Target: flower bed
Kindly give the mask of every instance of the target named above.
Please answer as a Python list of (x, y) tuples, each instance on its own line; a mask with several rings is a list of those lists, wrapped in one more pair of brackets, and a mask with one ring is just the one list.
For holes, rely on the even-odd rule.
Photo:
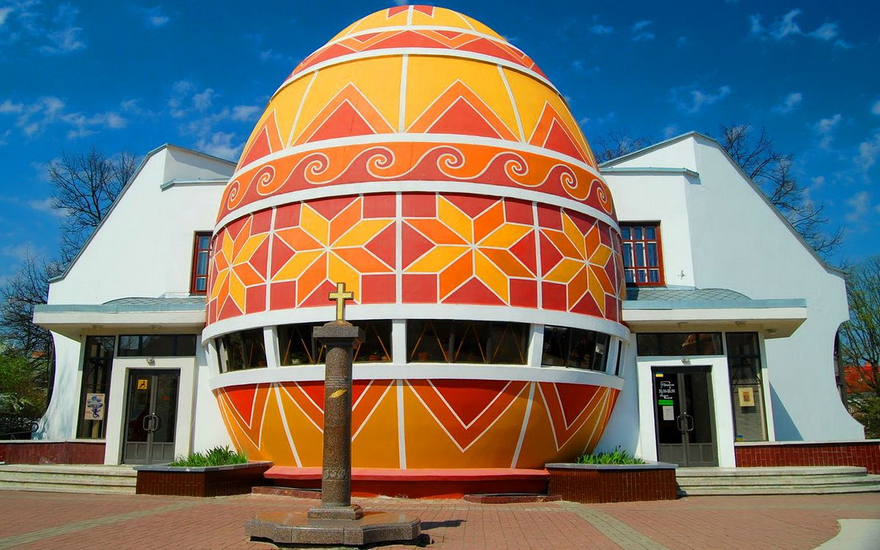
[(264, 473), (272, 466), (272, 462), (248, 462), (250, 463), (219, 466), (193, 467), (175, 467), (164, 465), (134, 466), (137, 473), (137, 494), (170, 495), (203, 497), (224, 496), (248, 493), (256, 486), (265, 484)]
[(644, 464), (599, 464), (553, 463), (544, 465), (550, 474), (548, 494), (561, 496), (565, 500), (582, 503), (594, 503), (663, 500), (672, 500), (677, 498), (677, 488), (675, 472), (676, 465), (656, 462), (648, 462)]

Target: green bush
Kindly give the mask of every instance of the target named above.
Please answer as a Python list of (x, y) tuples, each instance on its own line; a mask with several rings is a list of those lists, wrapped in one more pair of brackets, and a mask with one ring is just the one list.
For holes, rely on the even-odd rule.
[(222, 447), (216, 447), (205, 452), (193, 453), (186, 457), (179, 457), (174, 461), (169, 464), (170, 466), (185, 467), (197, 467), (218, 466), (238, 464), (243, 464), (248, 462), (246, 455), (232, 450), (227, 446)]
[(626, 451), (616, 447), (613, 452), (606, 452), (595, 454), (582, 455), (576, 459), (576, 463), (587, 464), (644, 464), (645, 460), (632, 456)]

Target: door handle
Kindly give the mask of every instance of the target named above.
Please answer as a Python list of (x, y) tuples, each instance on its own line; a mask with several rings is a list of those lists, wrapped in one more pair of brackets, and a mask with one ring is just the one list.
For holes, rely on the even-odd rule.
[(685, 415), (681, 414), (676, 417), (676, 426), (678, 430), (682, 433), (686, 433), (686, 429), (683, 427), (682, 422), (684, 420), (684, 416)]
[(144, 416), (142, 423), (142, 427), (145, 432), (151, 432), (150, 426), (151, 415), (147, 414), (149, 415)]
[(686, 431), (691, 433), (694, 429), (694, 417), (686, 413), (683, 415), (686, 422)]
[(155, 414), (152, 415), (152, 416), (155, 422), (154, 421), (154, 426), (152, 431), (154, 432), (159, 430), (161, 425), (161, 420), (159, 416)]

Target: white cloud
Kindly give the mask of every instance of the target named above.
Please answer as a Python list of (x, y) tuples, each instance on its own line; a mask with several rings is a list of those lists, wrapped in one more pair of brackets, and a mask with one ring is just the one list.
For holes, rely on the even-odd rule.
[(0, 255), (14, 259), (20, 262), (23, 262), (33, 255), (32, 252), (32, 243), (28, 242), (15, 245), (7, 245), (0, 249)]
[(13, 8), (7, 7), (3, 7), (5, 8), (0, 8), (0, 25), (4, 25), (9, 14), (13, 12)]
[(633, 24), (632, 29), (632, 36), (631, 41), (636, 42), (649, 41), (654, 40), (655, 36), (654, 33), (646, 30), (649, 26), (653, 24), (653, 21), (647, 20), (642, 20)]
[(676, 42), (676, 43), (678, 47), (682, 47), (688, 44), (689, 40), (687, 36), (679, 36)]
[(211, 88), (206, 88), (204, 91), (193, 95), (192, 99), (194, 108), (199, 111), (202, 112), (208, 109), (212, 104), (212, 99), (214, 95), (214, 90)]
[(51, 42), (40, 47), (40, 52), (50, 55), (69, 53), (87, 47), (83, 35), (83, 29), (79, 27), (69, 27), (67, 28), (51, 32), (45, 37)]
[(809, 34), (812, 37), (825, 41), (830, 41), (837, 37), (839, 33), (838, 28), (838, 24), (836, 23), (825, 23)]
[(814, 126), (814, 132), (820, 136), (819, 148), (829, 149), (834, 138), (834, 131), (842, 119), (842, 115), (838, 113), (829, 118), (820, 119)]
[(859, 144), (858, 149), (858, 155), (855, 160), (858, 165), (864, 170), (867, 170), (873, 166), (877, 161), (880, 154), (880, 130), (875, 130), (873, 135), (867, 140)]
[(235, 137), (235, 133), (219, 132), (215, 132), (207, 138), (199, 139), (196, 144), (196, 148), (208, 154), (222, 158), (232, 160), (237, 159), (244, 145), (244, 142), (233, 146), (232, 141)]
[(596, 35), (606, 35), (614, 33), (614, 27), (600, 24), (593, 24), (589, 29), (590, 33)]
[(678, 124), (669, 124), (663, 128), (664, 139), (669, 139), (676, 136), (680, 134), (680, 130)]
[(873, 105), (871, 108), (871, 113), (875, 115), (880, 115), (880, 99), (878, 99)]
[(862, 191), (855, 194), (846, 200), (846, 204), (850, 206), (852, 210), (844, 216), (847, 221), (852, 223), (860, 221), (863, 216), (868, 213), (871, 203), (870, 194), (866, 191)]
[(773, 111), (783, 115), (788, 114), (799, 107), (803, 99), (802, 93), (798, 92), (792, 92), (785, 97), (779, 105), (773, 107)]
[(125, 127), (128, 121), (117, 112), (112, 111), (90, 114), (79, 112), (68, 112), (66, 104), (62, 99), (52, 96), (44, 96), (29, 104), (15, 103), (8, 99), (0, 103), (0, 115), (15, 115), (15, 125), (22, 132), (25, 137), (33, 137), (39, 134), (52, 124), (62, 124), (68, 126), (67, 139), (73, 139), (90, 135), (101, 129), (120, 129)]
[(53, 197), (48, 197), (41, 200), (32, 200), (28, 202), (28, 206), (35, 210), (57, 218), (63, 218), (68, 216), (69, 210), (62, 208), (55, 208), (56, 201)]
[(853, 46), (839, 37), (840, 32), (838, 22), (826, 22), (810, 32), (805, 32), (796, 20), (803, 12), (799, 9), (793, 9), (783, 15), (775, 18), (768, 28), (763, 25), (763, 14), (754, 14), (749, 16), (749, 26), (751, 35), (764, 40), (770, 40), (778, 42), (786, 41), (798, 36), (810, 37), (825, 42), (833, 43), (834, 47), (849, 48)]
[(154, 28), (162, 28), (170, 21), (170, 17), (164, 13), (164, 11), (161, 6), (154, 6), (156, 7), (142, 9), (141, 12), (144, 18), (144, 21), (147, 26)]
[(676, 104), (679, 109), (687, 113), (693, 114), (699, 112), (703, 107), (714, 104), (728, 96), (732, 91), (729, 85), (722, 85), (714, 92), (708, 92), (691, 87), (681, 87), (673, 88), (670, 92), (672, 102)]

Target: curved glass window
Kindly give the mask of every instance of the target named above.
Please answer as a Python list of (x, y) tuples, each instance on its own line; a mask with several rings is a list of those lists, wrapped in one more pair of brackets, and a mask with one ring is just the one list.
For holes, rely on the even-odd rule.
[(605, 369), (609, 336), (603, 333), (573, 328), (551, 326), (547, 325), (544, 329), (544, 337), (542, 359), (542, 366), (560, 366), (601, 371)]
[(267, 367), (265, 346), (262, 329), (253, 329), (224, 335), (220, 340), (220, 348), (221, 368), (222, 372), (230, 372), (242, 370)]
[(510, 364), (526, 364), (528, 357), (529, 324), (520, 323), (475, 321), (421, 320), (409, 320), (407, 324), (407, 362)]
[[(312, 330), (322, 323), (307, 323), (302, 324), (279, 326), (278, 331), (281, 365), (286, 366), (320, 364), (324, 362), (325, 347), (312, 337)], [(364, 330), (366, 340), (354, 349), (353, 362), (391, 362), (391, 340), (392, 326), (391, 321), (360, 321), (354, 324)]]

